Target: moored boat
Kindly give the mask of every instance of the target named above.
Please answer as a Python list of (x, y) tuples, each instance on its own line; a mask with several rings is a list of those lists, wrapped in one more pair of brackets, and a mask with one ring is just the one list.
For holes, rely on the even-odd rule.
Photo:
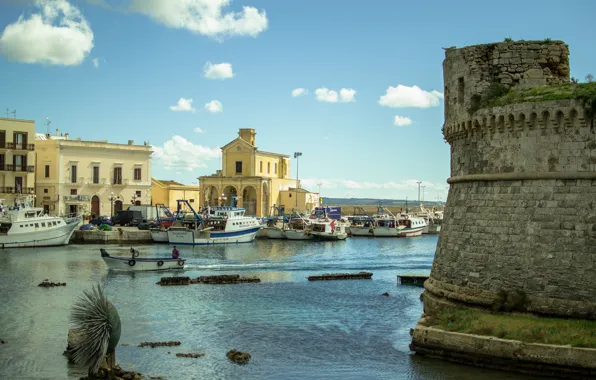
[(311, 230), (310, 232), (313, 236), (315, 240), (345, 240), (347, 237), (344, 224), (336, 224), (336, 219), (327, 219), (316, 220), (311, 223)]
[(288, 240), (310, 240), (314, 239), (314, 235), (312, 235), (311, 230), (311, 221), (303, 218), (300, 216), (296, 216), (290, 220), (285, 231), (285, 235)]
[(101, 256), (109, 269), (113, 270), (134, 271), (153, 271), (166, 270), (183, 269), (185, 264), (186, 259), (168, 257), (146, 258), (139, 258), (139, 252), (131, 247), (131, 256), (127, 257), (111, 256), (104, 248), (100, 248)]
[(398, 223), (399, 237), (412, 237), (421, 236), (423, 230), (427, 225), (424, 219), (419, 217), (403, 214), (397, 219)]
[(26, 196), (15, 200), (15, 205), (10, 207), (2, 204), (2, 211), (0, 217), (0, 248), (34, 247), (57, 246), (69, 244), (70, 239), (76, 228), (83, 219), (79, 217), (69, 218), (47, 215), (41, 207), (33, 207), (33, 197)]

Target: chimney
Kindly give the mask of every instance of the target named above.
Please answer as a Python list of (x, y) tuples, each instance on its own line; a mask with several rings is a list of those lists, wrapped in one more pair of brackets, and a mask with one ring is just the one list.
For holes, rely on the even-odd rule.
[(133, 145), (134, 144), (134, 140), (128, 140), (128, 145)]
[(65, 135), (65, 139), (68, 140), (69, 140), (69, 133), (66, 133)]
[(60, 129), (56, 128), (56, 136), (59, 136), (59, 130)]

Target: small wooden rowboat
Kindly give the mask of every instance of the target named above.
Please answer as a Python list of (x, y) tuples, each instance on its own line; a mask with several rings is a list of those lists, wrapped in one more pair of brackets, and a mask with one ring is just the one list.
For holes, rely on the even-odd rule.
[(112, 256), (103, 248), (100, 249), (102, 258), (108, 267), (108, 268), (113, 270), (134, 271), (156, 271), (163, 270), (184, 269), (185, 259), (180, 258), (176, 259), (170, 257), (152, 258), (139, 258), (139, 252), (133, 248), (131, 248), (131, 257), (122, 257)]

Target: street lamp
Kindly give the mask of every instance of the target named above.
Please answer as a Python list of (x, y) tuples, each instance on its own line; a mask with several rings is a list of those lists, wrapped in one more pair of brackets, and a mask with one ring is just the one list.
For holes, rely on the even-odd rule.
[(426, 186), (425, 185), (421, 186), (422, 188), (422, 203), (424, 203), (424, 189)]
[(298, 209), (298, 195), (299, 177), (299, 157), (303, 154), (300, 152), (295, 152), (294, 155), (294, 157), (297, 161), (297, 169), (296, 188), (296, 197), (295, 201), (296, 207), (294, 208)]
[(418, 184), (418, 202), (420, 206), (420, 187), (422, 182), (420, 181), (415, 182)]

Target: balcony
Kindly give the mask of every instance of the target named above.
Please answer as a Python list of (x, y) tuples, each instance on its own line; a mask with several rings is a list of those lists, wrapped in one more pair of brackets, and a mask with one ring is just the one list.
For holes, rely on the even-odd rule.
[(4, 164), (0, 164), (0, 171), (19, 172), (23, 172), (34, 173), (34, 166), (32, 165), (20, 165)]
[(112, 185), (117, 186), (125, 186), (126, 184), (126, 182), (120, 177), (116, 177), (112, 178)]
[(77, 202), (86, 202), (90, 201), (90, 197), (87, 195), (65, 195), (62, 197), (64, 201)]
[(34, 151), (35, 147), (35, 144), (12, 143), (11, 143), (10, 142), (5, 144), (7, 144), (7, 149), (10, 149), (24, 151)]
[(88, 177), (87, 182), (90, 186), (100, 186), (109, 185), (109, 181), (105, 178), (98, 178), (96, 183), (93, 178), (89, 178)]
[(0, 187), (0, 193), (7, 194), (33, 194), (34, 192), (34, 188), (30, 187), (19, 188), (15, 187)]

